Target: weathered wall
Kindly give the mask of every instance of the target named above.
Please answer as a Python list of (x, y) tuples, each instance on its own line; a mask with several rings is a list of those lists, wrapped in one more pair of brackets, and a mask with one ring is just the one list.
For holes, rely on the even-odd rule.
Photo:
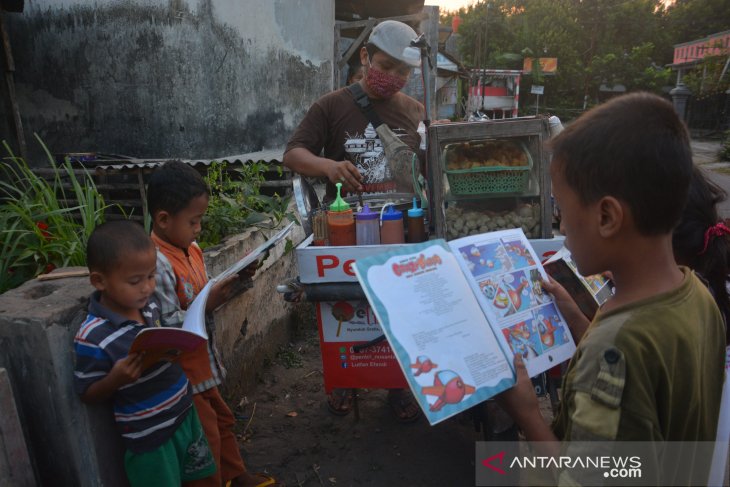
[[(39, 150), (31, 134), (36, 131), (54, 152), (90, 151), (148, 157), (213, 158), (282, 146), (313, 100), (331, 89), (334, 0), (94, 0), (27, 0), (24, 14), (6, 14), (16, 66), (15, 80), (24, 127), (30, 149)], [(13, 139), (6, 117), (0, 117), (0, 138)]]
[[(88, 296), (92, 290), (87, 278), (67, 278), (45, 282), (33, 280), (0, 296), (0, 368), (7, 369), (16, 397), (18, 411), (40, 485), (88, 487), (127, 485), (123, 467), (123, 446), (114, 426), (109, 404), (87, 406), (80, 401), (73, 388), (73, 338), (85, 316)], [(275, 291), (276, 285), (298, 274), (294, 252), (285, 253), (286, 241), (281, 241), (254, 278), (254, 287), (216, 310), (216, 340), (229, 373), (224, 390), (234, 406), (249, 385), (253, 384), (266, 356), (271, 357), (278, 347), (287, 341), (297, 315), (295, 306), (286, 302)], [(266, 239), (258, 231), (231, 242), (218, 252), (206, 254), (206, 261), (213, 275), (240, 256), (242, 251), (253, 249)], [(305, 237), (301, 227), (295, 227), (288, 237), (295, 246)]]

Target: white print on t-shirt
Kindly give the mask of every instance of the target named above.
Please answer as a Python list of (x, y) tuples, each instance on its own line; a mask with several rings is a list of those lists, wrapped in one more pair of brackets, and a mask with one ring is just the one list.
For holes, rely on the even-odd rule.
[[(345, 150), (349, 157), (349, 159), (358, 169), (363, 177), (363, 184), (367, 185), (372, 184), (386, 182), (392, 180), (391, 172), (383, 148), (382, 143), (379, 138), (371, 123), (369, 123), (365, 129), (364, 134), (346, 134), (344, 145)], [(401, 129), (397, 129), (393, 131), (397, 136), (402, 137), (406, 133)]]

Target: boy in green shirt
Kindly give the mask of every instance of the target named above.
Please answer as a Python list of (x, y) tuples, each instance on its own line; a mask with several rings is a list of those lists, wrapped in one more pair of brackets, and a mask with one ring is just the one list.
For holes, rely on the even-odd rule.
[[(676, 265), (672, 250), (672, 230), (678, 221), (685, 202), (692, 168), (688, 132), (668, 101), (647, 93), (635, 93), (613, 99), (583, 115), (552, 141), (553, 159), (551, 166), (553, 193), (561, 212), (561, 230), (579, 270), (585, 276), (610, 270), (617, 291), (588, 324), (575, 308), (561, 307), (579, 346), (568, 368), (563, 385), (561, 408), (551, 429), (543, 420), (521, 357), (515, 356), (519, 384), (499, 396), (500, 402), (521, 427), (528, 441), (554, 441), (547, 449), (550, 454), (583, 454), (587, 452), (571, 445), (574, 441), (599, 441), (694, 442), (715, 440), (724, 370), (724, 323), (710, 293), (689, 268)], [(659, 473), (663, 478), (681, 482), (709, 469), (709, 459), (696, 458)], [(560, 483), (567, 482), (571, 472), (559, 472)]]

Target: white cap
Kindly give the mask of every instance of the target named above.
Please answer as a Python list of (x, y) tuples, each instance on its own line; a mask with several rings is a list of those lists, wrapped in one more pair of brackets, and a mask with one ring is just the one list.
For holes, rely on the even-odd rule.
[(387, 54), (395, 59), (403, 62), (413, 67), (418, 67), (421, 63), (421, 54), (419, 49), (411, 46), (411, 42), (417, 38), (417, 34), (411, 27), (404, 23), (392, 20), (386, 20), (376, 25), (372, 31), (367, 42), (374, 45)]

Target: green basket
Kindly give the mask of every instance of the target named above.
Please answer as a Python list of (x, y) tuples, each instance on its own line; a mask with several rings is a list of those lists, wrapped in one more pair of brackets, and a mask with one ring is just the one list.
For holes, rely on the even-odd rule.
[(524, 193), (528, 186), (533, 162), (529, 152), (523, 147), (527, 156), (527, 166), (489, 166), (456, 170), (445, 170), (452, 194), (459, 195), (487, 194), (492, 193)]

